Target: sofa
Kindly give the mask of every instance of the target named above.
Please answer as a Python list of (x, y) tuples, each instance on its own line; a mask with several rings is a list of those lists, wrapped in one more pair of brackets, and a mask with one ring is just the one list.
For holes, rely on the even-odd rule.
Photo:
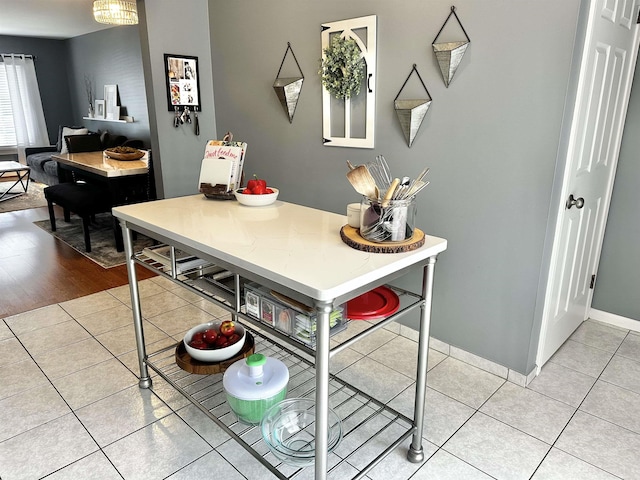
[(87, 128), (80, 126), (64, 126), (60, 125), (58, 133), (58, 141), (55, 145), (40, 147), (29, 147), (25, 148), (26, 163), (30, 168), (30, 179), (34, 181), (48, 185), (54, 185), (59, 183), (58, 174), (58, 165), (56, 161), (52, 159), (53, 155), (68, 153), (68, 147), (64, 137), (82, 135), (91, 136), (91, 142), (83, 142), (87, 145), (93, 145), (92, 150), (102, 150), (116, 146), (126, 145), (136, 148), (142, 148), (142, 142), (139, 140), (128, 140), (126, 136), (118, 135), (110, 135), (107, 131), (101, 132), (91, 132)]

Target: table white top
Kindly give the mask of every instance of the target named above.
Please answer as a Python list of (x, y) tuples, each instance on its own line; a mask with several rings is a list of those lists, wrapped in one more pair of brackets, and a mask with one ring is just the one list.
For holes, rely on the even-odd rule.
[(117, 207), (112, 210), (114, 216), (167, 238), (241, 268), (314, 299), (322, 301), (330, 301), (417, 264), (424, 264), (425, 260), (447, 249), (447, 240), (427, 235), (423, 246), (411, 252), (389, 254), (364, 252), (349, 247), (340, 239), (340, 230), (347, 222), (346, 216), (281, 201), (262, 207), (248, 207), (231, 200), (211, 200), (201, 194)]
[(0, 172), (16, 172), (21, 171), (30, 170), (30, 167), (15, 161), (0, 161)]
[(109, 158), (101, 151), (95, 152), (72, 153), (51, 155), (53, 159), (61, 163), (105, 177), (118, 177), (142, 174), (148, 173), (148, 151), (142, 159), (131, 161), (120, 161)]

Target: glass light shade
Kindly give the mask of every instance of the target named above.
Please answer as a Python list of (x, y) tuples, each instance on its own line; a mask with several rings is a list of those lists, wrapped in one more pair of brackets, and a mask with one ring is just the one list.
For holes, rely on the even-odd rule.
[(93, 12), (95, 20), (99, 23), (117, 25), (131, 25), (138, 24), (138, 17), (136, 3), (135, 1), (117, 0), (95, 0), (93, 3)]

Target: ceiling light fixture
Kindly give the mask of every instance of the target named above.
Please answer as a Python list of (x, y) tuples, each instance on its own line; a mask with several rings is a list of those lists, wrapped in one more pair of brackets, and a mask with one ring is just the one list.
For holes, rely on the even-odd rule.
[(138, 24), (138, 15), (135, 1), (117, 0), (95, 0), (93, 3), (93, 12), (95, 20), (100, 23), (115, 25), (131, 25)]

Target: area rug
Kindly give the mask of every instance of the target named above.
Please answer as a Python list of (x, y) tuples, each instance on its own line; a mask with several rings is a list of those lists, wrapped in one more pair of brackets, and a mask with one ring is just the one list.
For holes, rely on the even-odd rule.
[[(107, 213), (96, 215), (95, 222), (91, 224), (90, 233), (92, 251), (87, 253), (85, 249), (82, 220), (72, 213), (70, 223), (65, 222), (63, 218), (56, 218), (56, 231), (52, 233), (49, 220), (37, 221), (33, 223), (69, 245), (88, 258), (105, 268), (109, 268), (126, 263), (125, 253), (116, 251), (113, 227), (113, 217)], [(134, 242), (134, 251), (138, 251), (153, 244), (152, 240), (145, 236), (138, 234)]]
[[(31, 181), (29, 181), (27, 192), (17, 197), (6, 200), (0, 201), (0, 213), (42, 207), (47, 205), (43, 190), (47, 185)], [(13, 182), (2, 182), (0, 185), (0, 192), (4, 192), (11, 186)], [(12, 192), (23, 192), (23, 187), (19, 184), (10, 190)]]

